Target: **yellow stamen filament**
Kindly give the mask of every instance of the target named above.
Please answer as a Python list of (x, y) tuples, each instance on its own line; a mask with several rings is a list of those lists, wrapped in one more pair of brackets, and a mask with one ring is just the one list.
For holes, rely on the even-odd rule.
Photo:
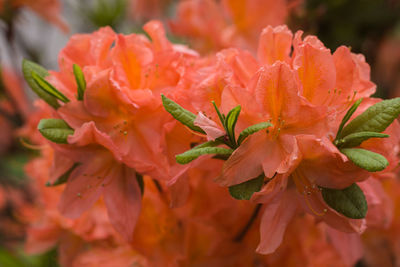
[(36, 145), (30, 144), (27, 142), (22, 138), (20, 138), (20, 143), (25, 147), (32, 150), (42, 150), (47, 146), (45, 145)]
[(348, 110), (354, 101), (355, 99), (356, 94), (357, 96), (357, 91), (354, 91), (352, 96), (350, 100), (350, 97), (351, 96), (346, 97), (349, 99), (347, 102), (346, 106), (342, 109), (338, 111), (340, 113), (345, 111)]
[[(332, 105), (337, 98), (342, 94), (342, 90), (340, 89), (335, 88), (332, 93), (332, 90), (328, 90), (328, 93), (326, 97), (322, 102), (321, 105), (325, 105), (328, 106)], [(344, 109), (343, 109), (337, 112), (341, 112), (348, 109), (350, 107), (354, 100), (357, 93), (357, 91), (354, 91), (352, 96), (347, 96), (345, 105)]]
[[(271, 123), (273, 124), (272, 132), (269, 127), (266, 131), (267, 134), (271, 133), (271, 136), (275, 138), (277, 138), (279, 135), (282, 129), (284, 128), (285, 124), (285, 120), (282, 120), (281, 117), (278, 117), (277, 121), (275, 123)], [(269, 119), (268, 122), (271, 122), (271, 119)]]
[(319, 193), (320, 190), (318, 188), (315, 184), (311, 184), (309, 180), (299, 171), (295, 171), (291, 175), (298, 191), (301, 195), (302, 194), (305, 200), (307, 206), (311, 211), (313, 213), (317, 216), (324, 216), (327, 211), (325, 208), (323, 211), (317, 211), (313, 208), (309, 199), (311, 195), (315, 193)]

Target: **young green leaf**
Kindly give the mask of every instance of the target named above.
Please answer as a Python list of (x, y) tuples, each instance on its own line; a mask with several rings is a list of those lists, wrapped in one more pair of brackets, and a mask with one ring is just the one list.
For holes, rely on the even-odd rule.
[(375, 172), (380, 171), (385, 169), (389, 164), (386, 158), (383, 156), (377, 153), (368, 150), (357, 148), (344, 148), (339, 150), (344, 154), (357, 166), (366, 170), (370, 172)]
[(198, 158), (199, 156), (207, 154), (227, 155), (231, 155), (233, 151), (233, 149), (229, 149), (220, 147), (204, 147), (200, 148), (195, 148), (178, 155), (176, 155), (176, 161), (181, 164), (186, 164)]
[(39, 76), (43, 78), (49, 75), (46, 69), (35, 63), (24, 59), (22, 63), (22, 69), (24, 77), (26, 81), (30, 87), (38, 96), (55, 109), (56, 109), (60, 106), (56, 98), (45, 91), (39, 86), (32, 76), (32, 72), (34, 72)]
[(39, 76), (36, 72), (32, 71), (31, 75), (34, 81), (41, 89), (49, 94), (65, 103), (69, 102), (69, 99), (43, 78)]
[(79, 100), (83, 100), (84, 93), (86, 89), (86, 81), (82, 70), (79, 65), (75, 64), (73, 66), (73, 71), (77, 85), (77, 99)]
[(239, 116), (241, 110), (241, 106), (239, 105), (237, 106), (231, 110), (229, 112), (226, 117), (224, 126), (230, 140), (230, 141), (234, 147), (236, 147), (235, 130), (235, 126)]
[(225, 116), (221, 114), (217, 106), (216, 105), (215, 101), (211, 101), (217, 113), (222, 125), (225, 125)]
[(64, 174), (57, 178), (57, 180), (53, 183), (47, 182), (46, 185), (47, 186), (49, 187), (54, 186), (60, 185), (66, 183), (69, 178), (70, 175), (74, 169), (80, 165), (79, 163), (75, 163), (71, 168), (67, 170)]
[(196, 115), (185, 109), (170, 99), (161, 94), (163, 105), (167, 112), (168, 112), (177, 120), (191, 129), (191, 130), (196, 131), (202, 133), (206, 133), (199, 127), (194, 125), (194, 120), (196, 119)]
[(237, 141), (238, 145), (240, 145), (248, 136), (257, 132), (261, 130), (266, 129), (274, 125), (268, 122), (262, 122), (248, 127), (241, 132)]
[(338, 129), (337, 136), (336, 134), (337, 138), (341, 135), (342, 137), (341, 132), (344, 126), (351, 117), (353, 114), (357, 109), (361, 103), (363, 99), (362, 98), (358, 100), (349, 108), (349, 109), (346, 113), (342, 120), (342, 121)]
[(232, 186), (229, 187), (229, 192), (232, 197), (239, 200), (249, 200), (253, 194), (255, 192), (256, 192), (260, 191), (264, 182), (264, 178), (265, 176), (266, 175), (262, 174), (261, 175), (255, 178), (239, 184)]
[(399, 116), (400, 112), (400, 97), (388, 100), (384, 100), (370, 107), (365, 111), (350, 122), (344, 127), (342, 131), (341, 136), (346, 136), (352, 133), (361, 132), (382, 132)]
[(389, 137), (389, 135), (380, 133), (372, 132), (357, 132), (348, 135), (341, 139), (334, 141), (335, 145), (339, 148), (349, 148), (358, 146), (363, 142), (371, 138), (385, 138)]
[(39, 122), (38, 127), (38, 129), (41, 134), (47, 139), (53, 142), (63, 144), (67, 144), (67, 137), (70, 135), (74, 134), (74, 130), (71, 128), (69, 126), (64, 120), (60, 119), (43, 119)]
[(321, 188), (321, 192), (324, 200), (330, 207), (340, 213), (349, 218), (356, 219), (360, 219), (365, 218), (368, 208), (367, 202), (363, 192), (356, 183), (344, 189)]

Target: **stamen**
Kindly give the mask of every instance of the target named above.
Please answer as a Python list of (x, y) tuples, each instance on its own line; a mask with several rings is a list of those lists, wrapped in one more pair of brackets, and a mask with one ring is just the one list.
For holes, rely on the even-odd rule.
[(25, 138), (20, 138), (20, 143), (25, 147), (32, 150), (42, 150), (47, 146), (45, 145), (35, 145), (27, 143), (24, 139)]
[(316, 216), (324, 216), (327, 211), (327, 209), (324, 209), (322, 212), (318, 212), (314, 209), (309, 201), (308, 197), (304, 195), (303, 196), (308, 207)]
[(309, 197), (314, 193), (318, 193), (321, 191), (320, 190), (315, 184), (311, 184), (309, 180), (299, 171), (295, 171), (291, 175), (298, 191), (301, 195), (302, 194), (305, 200), (307, 206), (310, 210), (311, 212), (317, 216), (323, 216), (328, 211), (325, 209), (320, 212), (315, 210), (312, 206), (310, 202)]
[(349, 97), (351, 96), (347, 96), (347, 102), (344, 108), (340, 110), (338, 110), (338, 113), (341, 113), (347, 110), (348, 110), (354, 101), (356, 96), (358, 92), (356, 91), (357, 90), (353, 91), (353, 94), (351, 98)]

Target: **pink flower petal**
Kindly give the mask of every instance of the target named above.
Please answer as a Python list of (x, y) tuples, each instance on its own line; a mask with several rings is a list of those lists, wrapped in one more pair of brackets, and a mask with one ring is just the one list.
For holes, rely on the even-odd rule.
[(266, 206), (261, 220), (260, 229), (260, 243), (256, 251), (262, 254), (269, 254), (274, 252), (278, 248), (281, 243), (287, 226), (289, 222), (294, 215), (296, 211), (297, 207), (296, 200), (293, 196), (293, 192), (286, 191), (272, 203)]
[(109, 184), (105, 185), (104, 190), (104, 199), (109, 217), (111, 223), (118, 232), (128, 241), (132, 241), (134, 229), (140, 213), (141, 205), (141, 192), (136, 177), (136, 173), (133, 169), (123, 166), (122, 167), (114, 168), (109, 175), (112, 176)]
[(213, 121), (205, 116), (202, 112), (199, 112), (193, 124), (203, 129), (207, 134), (207, 139), (210, 140), (214, 140), (219, 137), (225, 135), (225, 131)]

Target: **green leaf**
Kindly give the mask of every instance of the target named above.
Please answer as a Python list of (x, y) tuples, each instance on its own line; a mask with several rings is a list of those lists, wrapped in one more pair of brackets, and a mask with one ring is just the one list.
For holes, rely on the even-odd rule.
[(79, 65), (75, 64), (73, 66), (73, 71), (77, 85), (77, 99), (79, 100), (83, 100), (84, 93), (86, 89), (86, 81), (82, 70)]
[(239, 105), (237, 106), (231, 110), (229, 112), (226, 117), (224, 126), (230, 140), (230, 141), (234, 147), (236, 147), (235, 130), (235, 126), (239, 116), (241, 110), (241, 106)]
[(217, 139), (215, 140), (211, 140), (196, 146), (191, 149), (196, 149), (208, 147), (213, 147), (217, 146), (221, 144), (223, 144), (223, 142)]
[(217, 113), (222, 125), (225, 125), (225, 118), (220, 112), (217, 106), (216, 105), (215, 101), (211, 101)]
[(240, 145), (248, 136), (257, 132), (261, 130), (266, 129), (274, 125), (268, 122), (262, 122), (257, 124), (256, 124), (249, 127), (245, 129), (241, 132), (237, 141), (238, 145)]
[(39, 122), (38, 127), (38, 129), (41, 134), (47, 139), (51, 141), (56, 143), (67, 144), (67, 138), (68, 136), (73, 134), (74, 130), (71, 128), (69, 126), (64, 120), (60, 119), (43, 119)]
[(167, 112), (168, 112), (177, 120), (191, 129), (191, 130), (196, 131), (202, 133), (206, 133), (199, 127), (194, 125), (194, 121), (196, 117), (196, 115), (185, 109), (170, 99), (161, 94), (163, 105)]
[(34, 81), (42, 90), (54, 97), (60, 100), (65, 103), (69, 102), (69, 99), (43, 78), (40, 76), (34, 71), (32, 71), (31, 75)]
[(176, 156), (176, 161), (181, 164), (186, 164), (198, 158), (199, 156), (207, 154), (229, 155), (231, 155), (233, 151), (233, 149), (229, 149), (220, 147), (202, 147), (200, 148), (194, 148)]
[(400, 98), (396, 98), (388, 100), (384, 100), (370, 107), (365, 111), (350, 122), (343, 129), (341, 136), (346, 136), (352, 133), (361, 132), (382, 132), (399, 116), (400, 112)]
[(80, 163), (74, 163), (73, 166), (62, 175), (58, 178), (57, 179), (54, 183), (47, 182), (46, 185), (47, 186), (49, 187), (54, 186), (60, 185), (66, 183), (68, 180), (70, 175), (74, 169), (80, 165)]
[(383, 170), (387, 167), (389, 163), (385, 157), (377, 153), (368, 150), (357, 148), (344, 148), (339, 150), (344, 154), (357, 166), (366, 170), (370, 172), (375, 172)]
[(260, 191), (264, 182), (264, 178), (265, 176), (266, 175), (262, 174), (261, 175), (255, 178), (239, 184), (232, 186), (229, 187), (229, 192), (232, 197), (239, 200), (249, 200), (253, 194), (255, 192), (256, 192)]
[(342, 120), (342, 121), (338, 129), (337, 136), (336, 134), (337, 138), (340, 136), (341, 136), (341, 132), (343, 128), (346, 123), (351, 117), (353, 114), (357, 109), (361, 103), (363, 99), (362, 98), (358, 100), (349, 108), (349, 109), (346, 113)]
[(334, 142), (337, 147), (342, 148), (347, 148), (359, 146), (361, 143), (371, 138), (385, 138), (389, 137), (389, 135), (380, 133), (372, 132), (358, 132), (356, 133), (350, 134), (345, 137)]
[(35, 63), (24, 59), (22, 63), (22, 69), (24, 77), (26, 81), (32, 90), (42, 99), (48, 104), (54, 108), (56, 109), (60, 106), (56, 98), (51, 95), (42, 89), (35, 81), (32, 76), (32, 72), (34, 72), (39, 76), (43, 78), (49, 75), (46, 69)]
[(325, 188), (321, 187), (322, 196), (324, 200), (331, 208), (349, 218), (356, 219), (360, 219), (365, 218), (368, 208), (367, 202), (363, 192), (356, 183), (344, 189), (335, 189)]

